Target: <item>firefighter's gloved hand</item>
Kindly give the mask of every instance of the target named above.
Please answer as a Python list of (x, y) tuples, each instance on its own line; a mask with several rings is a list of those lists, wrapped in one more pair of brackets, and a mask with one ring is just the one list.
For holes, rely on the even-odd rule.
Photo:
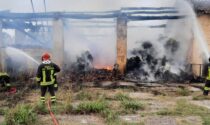
[(54, 90), (57, 91), (58, 89), (58, 85), (56, 84), (54, 84)]

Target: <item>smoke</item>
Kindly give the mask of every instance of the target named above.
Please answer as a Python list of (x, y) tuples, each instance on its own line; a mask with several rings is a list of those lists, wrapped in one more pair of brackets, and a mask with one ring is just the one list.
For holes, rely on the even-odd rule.
[[(188, 72), (188, 53), (195, 35), (198, 41), (204, 41), (202, 35), (196, 35), (201, 33), (200, 32), (197, 21), (195, 23), (195, 14), (191, 10), (190, 5), (184, 1), (180, 0), (176, 1), (166, 0), (159, 1), (155, 0), (147, 1), (149, 0), (136, 0), (132, 1), (124, 0), (115, 1), (111, 0), (90, 0), (89, 2), (82, 0), (76, 2), (72, 0), (62, 0), (46, 1), (48, 6), (46, 11), (98, 11), (117, 10), (123, 7), (161, 7), (165, 6), (169, 7), (174, 5), (179, 11), (179, 15), (188, 15), (187, 18), (177, 20), (163, 21), (153, 21), (149, 22), (141, 21), (142, 25), (146, 24), (162, 24), (167, 23), (166, 28), (164, 29), (157, 28), (155, 29), (143, 27), (131, 29), (129, 26), (131, 22), (128, 23), (128, 58), (129, 56), (127, 68), (128, 70), (128, 75), (133, 74), (140, 77), (139, 79), (153, 81), (158, 79), (162, 79), (163, 74), (169, 72), (169, 73), (180, 77), (183, 71)], [(71, 19), (73, 20), (64, 20), (64, 40), (65, 64), (69, 67), (73, 64), (72, 68), (77, 67), (76, 69), (83, 67), (82, 69), (86, 70), (86, 67), (95, 67), (102, 68), (108, 66), (113, 66), (116, 61), (116, 20), (112, 19), (103, 19), (77, 20)], [(15, 44), (19, 43), (18, 47), (38, 47), (45, 49), (52, 48), (52, 41), (51, 37), (52, 35), (50, 31), (45, 33), (41, 32), (39, 34), (32, 30), (28, 31), (23, 30), (26, 32), (21, 32), (19, 38), (15, 40)], [(25, 10), (11, 9), (14, 10), (18, 10), (15, 12), (25, 12)], [(104, 24), (107, 24), (113, 26), (103, 28)], [(21, 29), (21, 26), (17, 25), (15, 29)], [(201, 49), (205, 51), (205, 56), (208, 56), (206, 49)], [(37, 9), (37, 12), (42, 10), (44, 6), (40, 6), (41, 10)], [(35, 8), (42, 3), (39, 2)], [(205, 44), (200, 45), (205, 48)], [(37, 52), (39, 56), (41, 52)], [(18, 2), (18, 5), (23, 3)], [(36, 30), (41, 31), (41, 28)], [(31, 11), (31, 8), (27, 8)], [(23, 64), (20, 58), (20, 62)]]
[(189, 0), (193, 5), (196, 10), (203, 10), (209, 12), (210, 10), (210, 1), (208, 0)]
[[(205, 56), (204, 58), (208, 57), (208, 53), (206, 50), (205, 45), (206, 41), (204, 40), (200, 29), (198, 29), (199, 25), (196, 20), (197, 20), (195, 14), (190, 6), (190, 4), (185, 1), (181, 1), (177, 0), (175, 6), (179, 11), (179, 15), (187, 15), (186, 18), (181, 19), (177, 20), (173, 20), (167, 21), (167, 25), (163, 32), (160, 30), (159, 34), (154, 35), (153, 32), (145, 32), (146, 30), (142, 31), (143, 33), (143, 39), (136, 40), (134, 45), (131, 46), (137, 46), (133, 49), (130, 48), (129, 54), (130, 58), (128, 59), (127, 70), (127, 77), (136, 79), (142, 81), (157, 81), (161, 80), (178, 81), (189, 80), (191, 73), (189, 61), (189, 53), (192, 46), (192, 42), (194, 38), (198, 41), (201, 48), (202, 52), (204, 52)], [(151, 38), (145, 38), (145, 35), (151, 36)]]
[(14, 76), (18, 76), (23, 74), (24, 73), (33, 73), (31, 74), (27, 74), (30, 75), (34, 75), (35, 71), (37, 68), (39, 64), (39, 62), (32, 57), (30, 55), (19, 49), (11, 47), (8, 47), (3, 50), (4, 52), (5, 50), (5, 55), (4, 60), (6, 67), (8, 73), (9, 71), (10, 75)]
[[(160, 0), (162, 1), (153, 0), (147, 1), (149, 0), (131, 0), (133, 1), (127, 0), (88, 0), (88, 2), (85, 0), (76, 0), (78, 1), (72, 0), (46, 0), (46, 7), (48, 12), (53, 11), (99, 11), (116, 10), (120, 9), (122, 7), (131, 7), (148, 6), (152, 7), (157, 6), (157, 7), (164, 6), (168, 6), (172, 5), (174, 1), (170, 0)], [(0, 1), (0, 8), (4, 10), (10, 10), (14, 12), (32, 12), (32, 8), (31, 5), (30, 0), (22, 0), (21, 2), (13, 0), (9, 0), (5, 1), (1, 0), (3, 1)], [(33, 0), (35, 11), (36, 12), (44, 12), (44, 5), (43, 0)]]
[[(116, 53), (115, 47), (116, 42), (115, 37), (115, 27), (107, 28), (102, 28), (95, 26), (101, 23), (97, 23), (97, 21), (100, 22), (99, 20), (96, 20), (96, 23), (88, 23), (88, 21), (79, 21), (79, 24), (68, 20), (65, 20), (64, 34), (65, 44), (65, 49), (64, 47), (66, 57), (65, 62), (68, 65), (75, 64), (73, 63), (77, 62), (78, 57), (81, 57), (84, 52), (88, 51), (94, 59), (92, 62), (92, 65), (97, 68), (101, 68), (114, 65), (115, 61)], [(90, 28), (86, 27), (86, 25), (94, 25), (94, 27)], [(116, 23), (113, 21), (111, 21), (112, 24)], [(108, 20), (104, 20), (105, 22)]]

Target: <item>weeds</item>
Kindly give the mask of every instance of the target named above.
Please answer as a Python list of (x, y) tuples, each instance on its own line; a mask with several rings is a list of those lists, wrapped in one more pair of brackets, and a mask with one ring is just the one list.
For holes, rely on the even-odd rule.
[(201, 95), (193, 97), (193, 100), (210, 100), (210, 97), (208, 96)]
[(6, 113), (5, 116), (5, 124), (8, 125), (32, 125), (36, 124), (37, 120), (37, 115), (33, 110), (31, 106), (27, 105), (18, 105), (14, 108), (9, 110), (10, 111)]
[(156, 113), (157, 115), (168, 116), (173, 114), (173, 112), (169, 109), (165, 109), (161, 110)]
[(186, 88), (180, 88), (177, 92), (178, 95), (183, 96), (189, 96), (190, 95), (190, 91)]
[(158, 115), (162, 115), (169, 116), (167, 115), (182, 116), (200, 116), (203, 120), (203, 125), (210, 125), (210, 120), (209, 118), (210, 114), (210, 110), (209, 110), (206, 108), (202, 107), (192, 104), (189, 103), (185, 100), (178, 100), (175, 109), (168, 110), (166, 109), (162, 111), (157, 112)]
[(132, 100), (127, 94), (119, 93), (117, 93), (114, 98), (117, 100), (121, 101), (128, 100)]
[(104, 111), (107, 106), (107, 104), (103, 101), (86, 101), (88, 102), (83, 102), (79, 104), (76, 110), (77, 113), (82, 113), (86, 114), (93, 113), (98, 113)]
[(127, 100), (122, 101), (121, 103), (123, 110), (124, 113), (134, 113), (138, 110), (144, 110), (145, 109), (145, 105), (142, 105), (144, 104), (137, 102), (139, 101), (129, 100), (131, 101)]
[(92, 100), (93, 98), (91, 94), (88, 92), (83, 91), (79, 92), (76, 96), (76, 99), (79, 100)]
[(118, 117), (118, 114), (115, 112), (109, 109), (106, 109), (100, 112), (103, 118), (105, 118), (105, 119), (107, 123), (111, 123), (115, 121), (117, 121)]
[(49, 112), (45, 104), (43, 104), (40, 102), (41, 103), (37, 103), (34, 107), (34, 111), (38, 114), (40, 114), (44, 115), (49, 113)]

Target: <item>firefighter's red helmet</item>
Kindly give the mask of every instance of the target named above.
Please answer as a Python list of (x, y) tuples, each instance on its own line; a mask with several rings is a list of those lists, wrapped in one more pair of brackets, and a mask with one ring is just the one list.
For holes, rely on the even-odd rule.
[(43, 53), (42, 57), (40, 58), (43, 60), (49, 60), (50, 58), (50, 54), (48, 53)]

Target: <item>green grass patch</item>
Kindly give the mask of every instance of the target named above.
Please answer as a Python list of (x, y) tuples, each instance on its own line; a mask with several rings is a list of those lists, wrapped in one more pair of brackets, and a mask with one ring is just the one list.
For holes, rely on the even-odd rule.
[(133, 100), (125, 100), (121, 102), (122, 113), (127, 113), (125, 114), (132, 113), (136, 113), (136, 111), (140, 110), (144, 110), (145, 109), (145, 105), (137, 101)]
[(17, 105), (16, 107), (9, 110), (5, 115), (5, 124), (8, 125), (35, 125), (37, 122), (37, 115), (33, 110), (33, 108), (29, 105)]
[(131, 98), (126, 94), (119, 92), (121, 93), (117, 93), (114, 97), (115, 100), (121, 101), (128, 100), (132, 100), (132, 98)]
[(88, 102), (84, 102), (80, 103), (76, 109), (76, 112), (79, 113), (86, 114), (93, 113), (97, 113), (101, 112), (107, 108), (107, 106), (106, 102), (102, 101), (86, 101)]
[(114, 111), (107, 108), (105, 109), (104, 110), (100, 112), (101, 116), (105, 119), (108, 124), (111, 124), (117, 121), (118, 119), (118, 114)]

